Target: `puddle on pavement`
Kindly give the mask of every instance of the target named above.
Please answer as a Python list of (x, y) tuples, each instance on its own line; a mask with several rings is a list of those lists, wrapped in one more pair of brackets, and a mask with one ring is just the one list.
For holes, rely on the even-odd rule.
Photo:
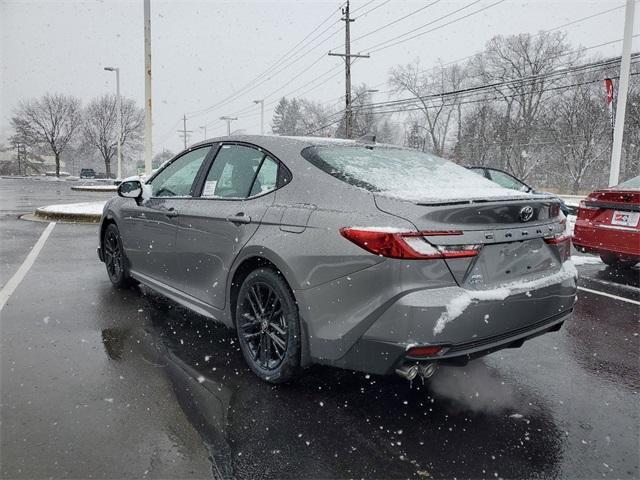
[(497, 372), (478, 360), (465, 369), (442, 370), (437, 384), (430, 386), (414, 382), (412, 386), (400, 378), (376, 376), (326, 367), (312, 367), (295, 383), (277, 386), (266, 384), (255, 377), (245, 365), (233, 332), (154, 295), (146, 293), (145, 320), (129, 327), (115, 326), (101, 330), (105, 352), (114, 362), (126, 361), (127, 355), (140, 355), (149, 363), (163, 369), (173, 388), (176, 399), (208, 448), (214, 474), (217, 478), (298, 478), (365, 477), (384, 478), (441, 476), (484, 477), (488, 476), (517, 477), (558, 476), (562, 438), (543, 399), (499, 376)]

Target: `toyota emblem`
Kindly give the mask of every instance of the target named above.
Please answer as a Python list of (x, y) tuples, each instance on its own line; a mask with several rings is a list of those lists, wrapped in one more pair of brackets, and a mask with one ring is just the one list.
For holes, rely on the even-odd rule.
[(519, 214), (520, 220), (523, 222), (527, 222), (532, 219), (533, 215), (534, 215), (534, 211), (533, 207), (529, 206), (525, 206), (520, 209)]

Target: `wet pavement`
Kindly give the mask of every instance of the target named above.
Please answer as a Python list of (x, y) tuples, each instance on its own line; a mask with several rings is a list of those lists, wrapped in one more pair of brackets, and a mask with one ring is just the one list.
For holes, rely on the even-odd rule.
[[(4, 478), (408, 478), (639, 478), (640, 311), (638, 305), (581, 290), (574, 317), (559, 331), (528, 341), (522, 348), (498, 352), (460, 368), (442, 368), (428, 385), (325, 367), (311, 367), (298, 382), (273, 387), (258, 380), (244, 364), (234, 333), (141, 288), (124, 291), (112, 289), (96, 256), (96, 225), (57, 224), (32, 268), (0, 313), (0, 475)], [(19, 220), (17, 216), (43, 204), (105, 198), (105, 194), (73, 194), (43, 181), (35, 187), (23, 180), (27, 196), (16, 202), (17, 180), (0, 180), (0, 260), (3, 286), (18, 268), (48, 224)], [(624, 275), (598, 264), (579, 267), (583, 287), (627, 299), (639, 299), (638, 271)]]

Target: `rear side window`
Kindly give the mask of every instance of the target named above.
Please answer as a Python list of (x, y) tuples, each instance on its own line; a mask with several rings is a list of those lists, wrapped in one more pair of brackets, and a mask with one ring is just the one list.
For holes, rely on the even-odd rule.
[(254, 196), (269, 192), (276, 189), (278, 177), (278, 163), (266, 155), (251, 189), (250, 196)]
[(245, 198), (269, 192), (277, 188), (278, 182), (279, 163), (260, 150), (244, 145), (223, 145), (217, 155), (207, 176), (202, 193), (202, 197), (219, 198)]

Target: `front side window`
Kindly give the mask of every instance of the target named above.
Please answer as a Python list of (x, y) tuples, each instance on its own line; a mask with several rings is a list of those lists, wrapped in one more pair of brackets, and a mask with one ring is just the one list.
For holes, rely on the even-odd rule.
[(202, 194), (203, 197), (220, 198), (245, 198), (267, 192), (276, 188), (278, 164), (263, 152), (254, 148), (242, 145), (223, 145), (216, 157), (206, 179)]
[(161, 197), (190, 196), (193, 184), (198, 172), (211, 149), (210, 146), (197, 149), (187, 153), (178, 158), (161, 171), (151, 182), (152, 190), (152, 197)]

